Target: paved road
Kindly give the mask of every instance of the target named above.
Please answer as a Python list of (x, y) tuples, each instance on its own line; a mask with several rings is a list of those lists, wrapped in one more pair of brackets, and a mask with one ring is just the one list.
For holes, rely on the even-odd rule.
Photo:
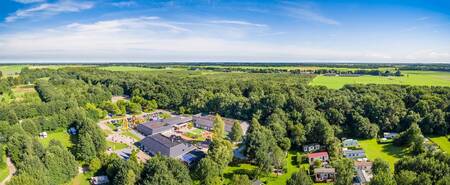
[(0, 183), (0, 185), (5, 185), (12, 177), (15, 173), (16, 172), (16, 168), (9, 157), (8, 157), (6, 162), (7, 164), (7, 165), (9, 172), (8, 176)]

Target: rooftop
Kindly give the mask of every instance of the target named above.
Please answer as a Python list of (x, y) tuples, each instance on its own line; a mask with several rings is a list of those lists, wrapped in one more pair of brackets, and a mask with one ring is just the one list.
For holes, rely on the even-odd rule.
[(170, 148), (177, 145), (182, 144), (182, 140), (183, 141), (181, 138), (171, 137), (170, 138), (165, 136), (161, 134), (157, 134), (155, 135), (149, 136), (145, 138), (140, 142), (143, 144), (144, 144), (150, 141), (154, 141), (159, 143), (164, 146), (168, 148)]
[[(192, 117), (198, 121), (209, 122), (213, 122), (215, 118), (215, 115), (210, 114), (206, 115), (199, 114), (195, 115)], [(229, 125), (233, 125), (235, 121), (239, 121), (241, 124), (241, 121), (235, 119), (227, 118), (222, 117), (222, 121), (223, 120), (225, 124)]]
[(316, 168), (315, 170), (314, 168), (314, 173), (335, 173), (335, 168)]
[(171, 117), (171, 118), (155, 120), (143, 123), (142, 125), (143, 125), (152, 129), (157, 129), (162, 127), (171, 126), (179, 124), (188, 122), (192, 120), (193, 119), (189, 117), (185, 117), (177, 116), (175, 117)]
[(315, 152), (317, 153), (312, 153), (307, 155), (309, 159), (310, 158), (315, 158), (324, 156), (328, 156), (328, 153), (326, 152)]

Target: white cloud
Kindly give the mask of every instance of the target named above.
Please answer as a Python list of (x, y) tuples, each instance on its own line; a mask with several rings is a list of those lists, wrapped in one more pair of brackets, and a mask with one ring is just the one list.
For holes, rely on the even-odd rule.
[(0, 34), (0, 60), (8, 60), (77, 61), (303, 61), (307, 60), (348, 61), (421, 61), (432, 59), (432, 61), (443, 61), (450, 62), (450, 55), (437, 51), (416, 52), (413, 57), (407, 58), (406, 54), (388, 50), (372, 51), (353, 50), (349, 49), (306, 46), (296, 42), (286, 43), (281, 43), (274, 41), (257, 41), (251, 38), (256, 36), (258, 32), (253, 29), (243, 29), (247, 36), (242, 38), (235, 38), (224, 33), (227, 29), (208, 29), (208, 35), (203, 34), (202, 30), (208, 27), (197, 27), (189, 23), (170, 22), (158, 17), (133, 17), (135, 18), (107, 20), (90, 23), (76, 23), (54, 28), (26, 32), (6, 33)]
[(111, 3), (111, 5), (122, 8), (126, 7), (130, 7), (135, 6), (138, 4), (134, 1), (120, 1), (122, 2), (117, 2)]
[(338, 25), (342, 24), (340, 22), (336, 20), (321, 14), (317, 9), (318, 9), (316, 5), (312, 3), (303, 3), (285, 2), (283, 7), (281, 9), (282, 12), (286, 12), (289, 15), (296, 18), (309, 21), (312, 21), (324, 24), (331, 25)]
[(163, 21), (158, 17), (152, 16), (147, 16), (143, 17), (131, 18), (101, 21), (91, 24), (85, 24), (73, 23), (66, 26), (66, 28), (70, 29), (76, 32), (123, 32), (136, 30), (137, 31), (151, 32), (160, 31), (166, 31), (174, 33), (186, 32), (190, 30), (189, 29), (179, 26), (169, 22)]
[(61, 0), (55, 3), (43, 3), (33, 7), (26, 9), (22, 9), (18, 10), (14, 13), (5, 18), (5, 22), (13, 22), (22, 19), (40, 16), (51, 16), (66, 12), (77, 12), (88, 9), (92, 8), (95, 4), (91, 2), (78, 2), (70, 0)]
[(263, 24), (258, 24), (245, 21), (233, 20), (212, 20), (214, 21), (210, 21), (210, 23), (217, 24), (229, 24), (234, 25), (245, 26), (262, 27), (268, 27), (267, 25)]
[(424, 21), (430, 19), (430, 17), (426, 16), (422, 16), (424, 17), (420, 17), (415, 20), (419, 21)]
[(34, 3), (44, 2), (46, 0), (13, 0), (16, 2), (25, 4)]
[(311, 21), (315, 21), (323, 24), (334, 25), (340, 25), (341, 23), (331, 18), (326, 17), (318, 13), (308, 9), (304, 8), (290, 8), (289, 10), (292, 14), (294, 16), (298, 18), (307, 20)]

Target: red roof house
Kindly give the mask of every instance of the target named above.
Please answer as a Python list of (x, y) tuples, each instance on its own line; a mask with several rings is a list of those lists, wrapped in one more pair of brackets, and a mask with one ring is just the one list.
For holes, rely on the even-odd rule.
[(319, 152), (315, 153), (311, 153), (307, 155), (310, 165), (311, 163), (312, 165), (315, 160), (320, 160), (324, 162), (328, 161), (329, 160), (329, 156), (327, 152)]

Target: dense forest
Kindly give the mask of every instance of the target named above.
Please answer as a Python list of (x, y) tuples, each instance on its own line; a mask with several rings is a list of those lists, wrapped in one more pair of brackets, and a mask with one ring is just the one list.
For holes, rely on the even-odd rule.
[[(267, 173), (276, 168), (282, 168), (283, 153), (290, 150), (298, 150), (303, 144), (318, 143), (325, 146), (333, 158), (337, 158), (335, 166), (343, 175), (348, 161), (339, 158), (341, 138), (374, 138), (386, 131), (400, 132), (401, 137), (395, 141), (397, 145), (409, 145), (415, 156), (402, 158), (395, 166), (395, 175), (380, 160), (372, 184), (450, 184), (450, 158), (448, 154), (426, 152), (421, 146), (413, 144), (417, 134), (432, 135), (447, 135), (450, 131), (450, 87), (432, 87), (389, 85), (348, 85), (338, 90), (306, 85), (314, 76), (285, 73), (221, 73), (201, 75), (196, 71), (157, 71), (148, 73), (115, 72), (90, 68), (31, 69), (24, 68), (18, 78), (8, 78), (0, 80), (0, 94), (8, 93), (15, 84), (33, 84), (42, 102), (28, 102), (0, 103), (0, 142), (7, 147), (7, 153), (18, 168), (18, 173), (9, 184), (62, 184), (67, 182), (77, 174), (78, 163), (84, 163), (94, 170), (103, 169), (112, 180), (112, 184), (189, 184), (199, 181), (203, 184), (222, 184), (223, 168), (231, 162), (229, 143), (221, 139), (214, 140), (207, 157), (196, 166), (190, 169), (175, 160), (158, 156), (141, 165), (132, 156), (131, 160), (125, 161), (113, 156), (105, 156), (106, 143), (103, 134), (95, 123), (107, 113), (117, 114), (136, 113), (146, 109), (162, 108), (175, 111), (181, 114), (217, 113), (223, 116), (249, 121), (251, 125), (247, 136), (242, 140), (246, 147), (245, 154), (260, 169), (255, 175)], [(74, 143), (69, 152), (57, 141), (47, 147), (42, 146), (34, 136), (43, 131), (66, 130), (71, 127), (77, 128), (78, 132), (72, 139)], [(132, 102), (117, 105), (109, 102), (112, 95), (127, 95), (132, 98)], [(232, 183), (246, 184), (249, 178), (236, 176)], [(302, 171), (289, 181), (293, 183), (304, 176)], [(348, 178), (339, 177), (337, 184), (348, 182)]]

